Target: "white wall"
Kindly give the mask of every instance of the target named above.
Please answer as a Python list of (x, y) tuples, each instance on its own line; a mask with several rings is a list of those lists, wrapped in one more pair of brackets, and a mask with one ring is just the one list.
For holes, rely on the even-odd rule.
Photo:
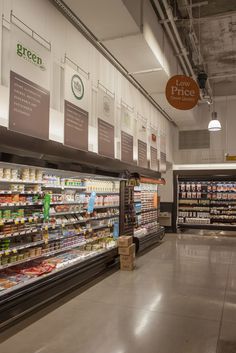
[[(178, 148), (178, 132), (176, 133), (175, 140), (175, 154), (174, 159), (176, 164), (197, 163), (221, 163), (225, 161), (225, 154), (228, 153), (232, 155), (236, 155), (236, 120), (235, 116), (236, 112), (236, 96), (232, 97), (221, 97), (217, 98), (214, 105), (214, 109), (218, 114), (218, 118), (221, 123), (223, 129), (219, 132), (214, 132), (210, 133), (210, 149), (180, 150)], [(197, 124), (191, 126), (185, 129), (186, 130), (207, 129), (211, 117), (211, 113), (207, 104), (203, 104), (199, 106), (198, 113)]]
[[(149, 102), (135, 87), (116, 70), (114, 66), (103, 57), (79, 32), (63, 15), (59, 13), (53, 5), (47, 0), (0, 0), (0, 11), (9, 22), (10, 18), (10, 10), (16, 16), (46, 39), (50, 41), (52, 46), (51, 65), (51, 87), (50, 138), (63, 143), (63, 106), (62, 102), (64, 98), (62, 82), (63, 67), (62, 63), (65, 53), (86, 71), (90, 73), (93, 87), (96, 87), (98, 80), (111, 91), (115, 93), (116, 106), (120, 105), (121, 99), (134, 108), (136, 113), (138, 112), (149, 119), (151, 115), (158, 126), (159, 133), (162, 132), (166, 134), (166, 138), (167, 144), (166, 148), (168, 161), (172, 162), (173, 158), (172, 147), (174, 128)], [(7, 111), (8, 101), (8, 96), (9, 68), (7, 64), (7, 52), (8, 41), (3, 41), (2, 53), (3, 60), (1, 68), (0, 107), (0, 124), (8, 126), (8, 115)], [(92, 105), (89, 113), (94, 117), (97, 116), (96, 93), (95, 89), (92, 96)], [(118, 108), (116, 112), (118, 115)]]

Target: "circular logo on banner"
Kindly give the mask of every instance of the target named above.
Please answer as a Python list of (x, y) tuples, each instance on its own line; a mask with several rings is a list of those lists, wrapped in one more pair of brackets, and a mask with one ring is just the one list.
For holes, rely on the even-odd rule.
[(104, 114), (108, 117), (110, 116), (111, 112), (110, 100), (109, 97), (105, 96), (104, 95), (103, 102), (103, 106)]
[(81, 100), (83, 98), (84, 94), (84, 86), (82, 81), (80, 77), (76, 74), (72, 76), (71, 83), (71, 88), (74, 95), (76, 99)]
[(175, 75), (167, 81), (166, 90), (166, 97), (170, 105), (177, 109), (184, 110), (192, 109), (198, 102), (200, 97), (200, 93), (198, 85), (195, 80), (189, 77), (182, 75)]

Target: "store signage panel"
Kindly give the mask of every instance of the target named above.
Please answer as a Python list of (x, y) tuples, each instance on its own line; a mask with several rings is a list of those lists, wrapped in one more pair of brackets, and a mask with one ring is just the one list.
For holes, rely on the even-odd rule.
[(123, 131), (121, 131), (121, 160), (125, 162), (132, 163), (133, 163), (133, 136)]
[(115, 154), (114, 147), (114, 126), (101, 119), (98, 118), (98, 154), (102, 155), (107, 157), (114, 158), (114, 152)]
[(160, 155), (160, 172), (165, 172), (166, 170), (166, 154), (163, 152), (161, 152)]
[(10, 73), (10, 86), (9, 121), (9, 129), (13, 131), (41, 139), (48, 140), (49, 136), (49, 105), (50, 97), (49, 92), (41, 87), (12, 71)]
[(51, 54), (50, 50), (27, 34), (17, 26), (11, 23), (11, 37), (10, 64), (11, 70), (17, 73), (31, 81), (48, 90), (50, 90), (50, 58)]
[(133, 110), (127, 106), (124, 106), (122, 103), (121, 108), (121, 160), (125, 162), (132, 163), (133, 163), (134, 157), (134, 140), (136, 137), (136, 120), (134, 119)]
[(150, 166), (152, 170), (157, 171), (158, 169), (158, 160), (157, 149), (151, 146), (150, 147)]
[(196, 81), (190, 77), (182, 75), (175, 75), (168, 80), (166, 87), (166, 92), (165, 90), (167, 100), (171, 106), (177, 109), (182, 110), (188, 110), (194, 108), (197, 104), (200, 98), (200, 94), (199, 87)]
[(144, 168), (148, 168), (147, 151), (147, 143), (144, 142), (140, 140), (138, 140), (138, 164), (139, 166)]
[(88, 77), (88, 74), (83, 73), (78, 70), (76, 70), (66, 63), (65, 66), (64, 73), (65, 91), (64, 89), (65, 95), (65, 100), (72, 103), (77, 106), (88, 112), (89, 111), (91, 91), (90, 88), (90, 81)]
[(103, 89), (99, 88), (98, 91), (98, 118), (99, 118), (114, 126), (114, 119), (115, 105), (115, 101), (113, 96), (108, 93), (106, 93)]
[(9, 129), (13, 131), (41, 139), (48, 140), (49, 136), (49, 121), (50, 99), (50, 50), (35, 40), (12, 23), (11, 28), (10, 65), (11, 69), (10, 74), (10, 89), (9, 112)]
[(150, 169), (157, 171), (158, 171), (158, 152), (157, 145), (158, 141), (157, 136), (157, 129), (152, 127), (150, 129), (150, 134), (149, 138), (150, 142)]
[(64, 112), (64, 144), (71, 147), (81, 150), (88, 151), (88, 112), (66, 100), (65, 99)]
[(115, 158), (115, 137), (114, 116), (114, 98), (108, 93), (103, 90), (104, 89), (99, 88), (98, 91), (98, 154), (106, 157)]

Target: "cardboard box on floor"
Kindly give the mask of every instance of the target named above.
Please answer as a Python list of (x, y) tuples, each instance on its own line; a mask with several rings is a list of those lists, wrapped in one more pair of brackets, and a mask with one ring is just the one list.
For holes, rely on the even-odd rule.
[(129, 247), (125, 249), (128, 249), (129, 251), (129, 255), (120, 255), (120, 269), (123, 270), (132, 271), (135, 267), (135, 244), (133, 244)]
[(127, 256), (135, 254), (135, 244), (131, 244), (130, 246), (126, 247), (119, 247), (118, 250), (119, 255), (125, 255)]
[(133, 237), (131, 236), (120, 236), (118, 239), (118, 247), (127, 247), (131, 245), (133, 241)]

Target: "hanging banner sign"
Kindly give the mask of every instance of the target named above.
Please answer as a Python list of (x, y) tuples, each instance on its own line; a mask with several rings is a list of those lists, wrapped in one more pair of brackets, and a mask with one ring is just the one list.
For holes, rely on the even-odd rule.
[(144, 168), (148, 168), (147, 149), (147, 120), (139, 114), (136, 116), (138, 117), (137, 126), (138, 147), (138, 164), (139, 166)]
[(136, 121), (133, 116), (133, 110), (132, 110), (127, 107), (123, 105), (121, 105), (121, 160), (125, 162), (132, 163), (133, 163), (134, 155), (134, 138), (136, 138)]
[(81, 150), (88, 151), (88, 112), (65, 100), (64, 111), (64, 144), (71, 147)]
[(11, 26), (10, 64), (10, 89), (9, 112), (9, 129), (13, 131), (41, 139), (49, 140), (49, 120), (50, 98), (49, 87), (50, 89), (50, 50), (12, 23)]
[(190, 77), (182, 75), (175, 75), (168, 80), (166, 87), (166, 92), (165, 90), (167, 100), (171, 106), (177, 109), (182, 110), (187, 110), (191, 109), (196, 106), (200, 98), (200, 92), (199, 87), (195, 80)]
[(125, 162), (132, 163), (133, 163), (133, 136), (130, 135), (123, 131), (121, 131), (121, 160)]
[(89, 111), (90, 90), (88, 76), (88, 74), (83, 74), (79, 72), (79, 68), (78, 70), (73, 69), (69, 64), (65, 64), (65, 81), (65, 93), (64, 116), (64, 144), (71, 147), (81, 150), (88, 151), (88, 136), (89, 116), (88, 109)]
[(166, 170), (166, 136), (163, 134), (161, 134), (160, 139), (160, 172), (165, 172)]
[(114, 146), (115, 140), (114, 115), (114, 98), (110, 95), (99, 88), (98, 93), (98, 154), (107, 157), (114, 158), (115, 154), (115, 150)]
[(157, 148), (155, 148), (151, 146), (150, 147), (150, 168), (153, 170), (158, 171), (158, 161)]
[(147, 151), (147, 143), (144, 142), (140, 140), (138, 140), (138, 164), (139, 166), (144, 168), (148, 168)]
[(153, 128), (151, 128), (150, 131), (150, 169), (155, 170), (153, 171), (158, 171), (158, 159), (157, 140), (157, 130)]
[(65, 90), (65, 100), (66, 100), (81, 108), (85, 111), (89, 112), (90, 99), (90, 95), (91, 91), (90, 86), (89, 74), (84, 71), (78, 67), (78, 65), (66, 57), (65, 60), (64, 78), (65, 84), (64, 88)]

